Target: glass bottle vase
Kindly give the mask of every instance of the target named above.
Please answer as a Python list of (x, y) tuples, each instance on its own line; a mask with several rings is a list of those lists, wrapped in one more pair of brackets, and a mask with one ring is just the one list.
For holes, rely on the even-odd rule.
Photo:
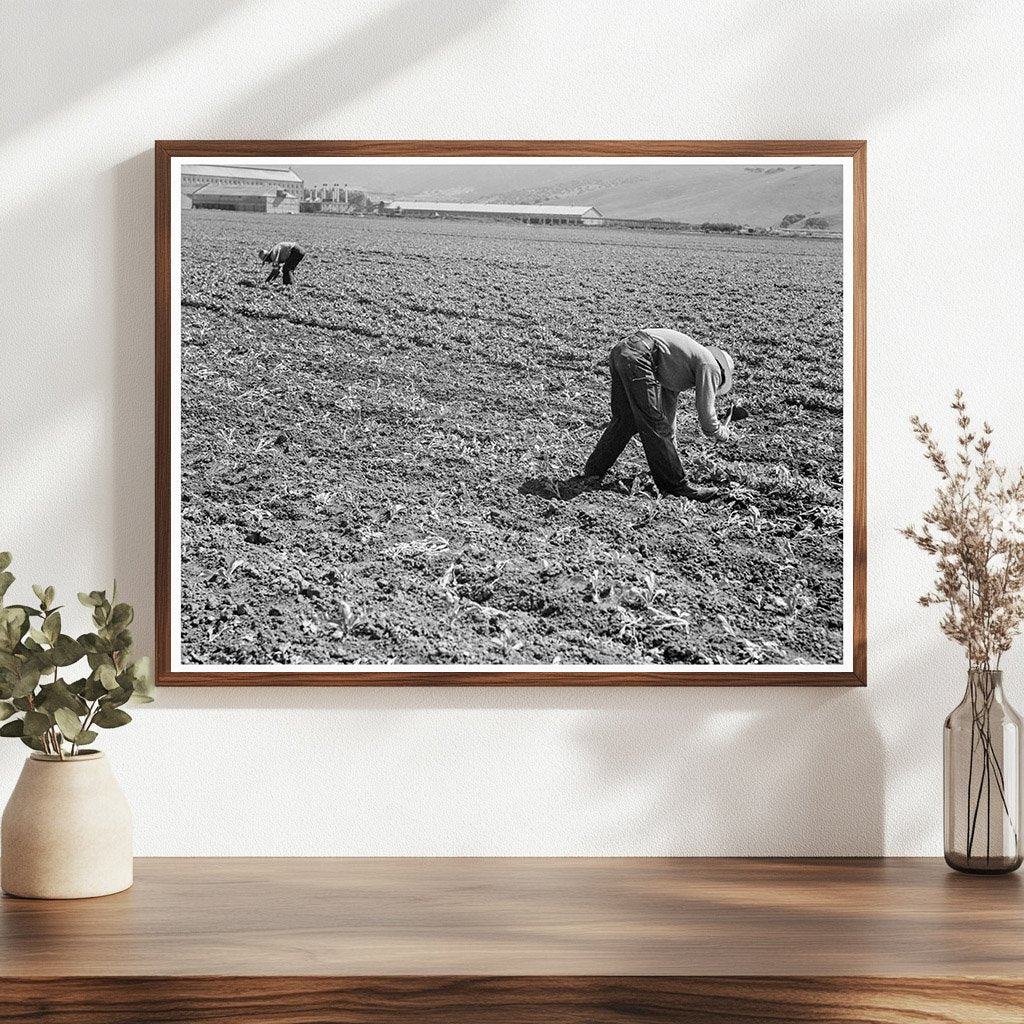
[(1000, 670), (971, 669), (964, 698), (944, 722), (944, 846), (946, 863), (954, 869), (974, 873), (1004, 873), (1016, 870), (1022, 864), (1021, 827), (1021, 718), (1005, 700)]

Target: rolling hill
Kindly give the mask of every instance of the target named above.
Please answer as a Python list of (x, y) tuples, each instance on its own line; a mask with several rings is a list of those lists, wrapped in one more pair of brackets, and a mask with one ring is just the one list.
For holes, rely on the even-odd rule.
[(593, 205), (607, 218), (657, 218), (695, 223), (721, 221), (760, 227), (779, 227), (788, 215), (822, 218), (833, 230), (842, 230), (842, 170), (836, 165), (690, 165), (576, 164), (495, 165), (479, 164), (368, 164), (353, 166), (309, 166), (301, 169), (308, 182), (330, 182), (345, 178), (374, 198), (423, 201)]

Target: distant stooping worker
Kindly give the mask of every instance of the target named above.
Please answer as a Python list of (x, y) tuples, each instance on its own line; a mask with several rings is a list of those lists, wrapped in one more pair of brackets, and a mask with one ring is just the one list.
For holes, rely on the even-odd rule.
[(611, 419), (584, 467), (584, 475), (594, 483), (609, 471), (632, 437), (638, 434), (657, 488), (664, 494), (681, 496), (694, 500), (710, 500), (718, 495), (717, 489), (693, 486), (688, 482), (675, 441), (675, 425), (679, 393), (693, 388), (698, 419), (703, 433), (716, 441), (728, 441), (732, 436), (728, 425), (720, 421), (715, 408), (716, 396), (728, 394), (733, 384), (734, 359), (721, 348), (705, 346), (677, 330), (659, 328), (638, 330), (612, 348), (610, 356), (611, 380)]
[(293, 281), (293, 273), (297, 265), (306, 256), (304, 251), (296, 242), (287, 242), (281, 241), (270, 250), (258, 249), (258, 257), (264, 263), (270, 263), (272, 266), (265, 283), (271, 282), (281, 273), (284, 285), (291, 285)]

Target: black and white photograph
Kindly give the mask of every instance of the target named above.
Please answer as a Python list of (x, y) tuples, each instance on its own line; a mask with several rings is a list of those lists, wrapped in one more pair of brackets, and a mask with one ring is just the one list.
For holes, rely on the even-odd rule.
[(548, 671), (677, 673), (850, 671), (853, 657), (852, 162), (848, 157), (190, 157), (171, 160), (170, 661), (174, 671)]

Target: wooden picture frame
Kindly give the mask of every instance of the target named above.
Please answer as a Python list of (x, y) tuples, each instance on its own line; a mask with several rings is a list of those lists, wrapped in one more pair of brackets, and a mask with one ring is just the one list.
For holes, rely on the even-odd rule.
[[(280, 141), (159, 141), (155, 143), (156, 467), (156, 672), (158, 685), (208, 686), (320, 685), (389, 686), (457, 685), (482, 686), (622, 686), (731, 685), (866, 686), (866, 339), (866, 142), (851, 141)], [(843, 168), (842, 417), (843, 454), (842, 501), (842, 660), (818, 665), (780, 663), (742, 664), (517, 664), (514, 632), (502, 641), (509, 663), (353, 664), (205, 664), (181, 659), (181, 607), (181, 301), (180, 254), (181, 166), (212, 162), (236, 167), (361, 160), (409, 162), (435, 158), (469, 162), (487, 159), (511, 166), (525, 160), (633, 162), (671, 161), (720, 162), (781, 171), (828, 161)], [(297, 236), (300, 220), (238, 213), (226, 218), (254, 217), (271, 246), (283, 230)], [(282, 190), (248, 188), (243, 182), (236, 191), (258, 204), (291, 203), (296, 197)], [(800, 595), (780, 598), (779, 615), (801, 615)], [(409, 215), (408, 205), (381, 200), (373, 213)], [(211, 589), (212, 599), (229, 587), (227, 564)], [(257, 280), (236, 282), (252, 289), (276, 287)], [(724, 225), (690, 225), (704, 235)], [(332, 202), (313, 193), (306, 206)], [(587, 601), (602, 601), (597, 583)], [(730, 246), (754, 244), (730, 235)], [(794, 399), (794, 415), (805, 415), (805, 407)], [(796, 244), (785, 238), (770, 242), (781, 246)], [(788, 233), (801, 237), (799, 221)], [(245, 258), (254, 262), (255, 252), (246, 247)], [(220, 216), (199, 211), (195, 219)], [(223, 202), (217, 193), (207, 206)], [(781, 487), (788, 471), (779, 469)], [(644, 234), (633, 230), (631, 243)], [(344, 212), (352, 212), (347, 194)], [(296, 273), (301, 289), (303, 268)], [(374, 230), (367, 215), (365, 230)], [(810, 519), (801, 528), (814, 529)]]

